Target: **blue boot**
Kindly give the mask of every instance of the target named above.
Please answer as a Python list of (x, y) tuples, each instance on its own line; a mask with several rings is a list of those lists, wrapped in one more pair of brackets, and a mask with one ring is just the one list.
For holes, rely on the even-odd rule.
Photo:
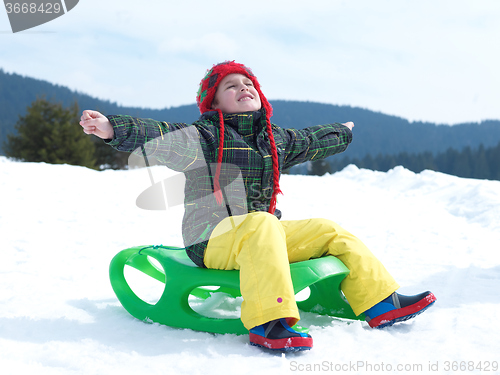
[(250, 344), (256, 346), (263, 347), (268, 349), (286, 352), (291, 352), (311, 349), (313, 345), (313, 341), (311, 336), (305, 333), (301, 333), (294, 330), (288, 325), (285, 318), (271, 321), (250, 329)]
[(418, 295), (412, 296), (407, 296), (401, 295), (395, 292), (385, 299), (364, 312), (365, 314), (366, 320), (372, 328), (382, 328), (390, 326), (397, 322), (405, 321), (412, 318), (421, 313), (431, 306), (436, 301), (436, 297), (431, 292), (427, 291)]

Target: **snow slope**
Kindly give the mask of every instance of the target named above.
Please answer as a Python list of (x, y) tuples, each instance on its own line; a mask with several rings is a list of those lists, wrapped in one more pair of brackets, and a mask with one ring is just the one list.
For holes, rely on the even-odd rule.
[[(249, 345), (247, 336), (217, 335), (144, 323), (133, 318), (118, 303), (108, 281), (108, 264), (119, 250), (135, 245), (158, 244), (182, 245), (179, 230), (180, 209), (163, 212), (141, 210), (135, 206), (136, 196), (151, 184), (146, 169), (99, 172), (76, 166), (13, 162), (2, 157), (0, 161), (0, 227), (2, 243), (0, 269), (0, 371), (2, 375), (19, 374), (246, 374), (329, 373), (343, 371), (351, 373), (391, 372), (396, 373), (453, 373), (453, 365), (458, 372), (493, 373), (494, 361), (500, 361), (500, 335), (500, 182), (464, 179), (429, 171), (415, 174), (399, 166), (386, 173), (360, 170), (352, 165), (338, 173), (321, 177), (284, 175), (281, 186), (285, 194), (278, 199), (285, 219), (325, 217), (338, 222), (363, 240), (380, 258), (402, 286), (400, 293), (411, 294), (431, 289), (439, 299), (433, 307), (415, 319), (384, 330), (371, 330), (365, 322), (348, 322), (309, 313), (302, 314), (301, 325), (310, 327), (315, 347), (309, 352), (284, 355), (273, 355)], [(147, 287), (147, 280), (137, 279), (137, 288)], [(143, 293), (159, 293), (152, 287)]]

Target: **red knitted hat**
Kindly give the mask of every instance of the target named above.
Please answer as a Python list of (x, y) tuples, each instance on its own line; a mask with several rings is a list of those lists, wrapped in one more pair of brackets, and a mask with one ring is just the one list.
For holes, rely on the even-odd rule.
[[(273, 166), (273, 192), (269, 212), (274, 213), (276, 206), (276, 195), (281, 192), (279, 185), (279, 165), (277, 151), (271, 125), (270, 118), (272, 115), (272, 107), (262, 92), (258, 80), (250, 69), (243, 65), (232, 61), (227, 61), (215, 65), (206, 73), (205, 77), (201, 80), (196, 99), (199, 109), (202, 114), (209, 111), (213, 111), (212, 104), (219, 84), (223, 78), (230, 74), (242, 74), (250, 79), (259, 95), (262, 106), (265, 110), (266, 120), (266, 128), (270, 142), (272, 154)], [(214, 181), (214, 193), (219, 203), (222, 203), (222, 194), (220, 190), (219, 180), (220, 172), (220, 164), (222, 164), (224, 136), (224, 123), (222, 111), (218, 108), (220, 128), (219, 137), (218, 164)]]
[(262, 92), (259, 83), (257, 79), (250, 69), (243, 65), (232, 61), (228, 61), (214, 65), (208, 72), (200, 83), (199, 89), (197, 95), (197, 103), (201, 113), (203, 113), (214, 110), (212, 104), (219, 84), (223, 78), (230, 74), (240, 74), (244, 75), (250, 79), (259, 95), (263, 107), (264, 107), (269, 118), (272, 116), (272, 108)]

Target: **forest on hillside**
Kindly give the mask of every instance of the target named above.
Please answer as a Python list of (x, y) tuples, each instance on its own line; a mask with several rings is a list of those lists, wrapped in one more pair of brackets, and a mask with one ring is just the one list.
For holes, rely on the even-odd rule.
[(330, 157), (324, 160), (315, 161), (291, 168), (288, 173), (293, 174), (322, 175), (339, 171), (352, 163), (359, 168), (381, 171), (385, 172), (397, 166), (402, 166), (416, 173), (426, 170), (431, 170), (466, 178), (500, 180), (500, 142), (494, 147), (486, 148), (482, 145), (475, 149), (468, 146), (460, 150), (450, 148), (444, 152), (434, 154), (430, 152), (414, 153), (404, 152), (392, 155), (379, 154), (374, 156), (368, 154), (362, 158), (343, 157), (342, 154)]
[[(271, 121), (282, 127), (299, 129), (318, 124), (353, 121), (355, 125), (354, 130), (354, 140), (345, 153), (323, 161), (293, 168), (289, 173), (320, 174), (340, 170), (349, 164), (355, 164), (361, 168), (367, 168), (375, 170), (387, 170), (399, 164), (417, 172), (426, 168), (465, 177), (498, 179), (500, 160), (498, 150), (500, 139), (500, 120), (486, 120), (479, 123), (465, 123), (452, 126), (418, 122), (410, 122), (402, 118), (355, 107), (309, 102), (272, 100), (274, 114)], [(0, 156), (5, 154), (3, 147), (7, 139), (7, 135), (16, 133), (15, 127), (21, 117), (25, 115), (28, 107), (38, 98), (43, 98), (66, 107), (77, 107), (80, 111), (84, 109), (94, 109), (106, 114), (125, 114), (133, 116), (167, 121), (192, 123), (200, 116), (196, 104), (160, 109), (135, 108), (120, 106), (116, 103), (92, 97), (49, 82), (6, 72), (0, 69), (0, 150)], [(118, 163), (111, 162), (112, 167), (123, 167), (123, 156)], [(107, 158), (105, 164), (109, 165), (110, 154), (102, 151), (102, 147), (97, 147)]]

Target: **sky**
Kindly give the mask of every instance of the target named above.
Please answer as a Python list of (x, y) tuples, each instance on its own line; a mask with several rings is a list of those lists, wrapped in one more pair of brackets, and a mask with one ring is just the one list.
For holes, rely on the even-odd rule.
[(235, 60), (252, 68), (269, 100), (299, 100), (360, 107), (416, 121), (452, 124), (500, 118), (500, 0), (350, 0), (310, 0), (306, 1), (254, 0), (250, 2), (186, 0), (182, 1), (150, 0), (81, 0), (70, 12), (50, 22), (19, 33), (12, 33), (6, 11), (0, 8), (0, 70), (37, 78), (125, 106), (156, 108), (174, 107), (194, 103), (199, 81), (213, 64), (227, 60)]

